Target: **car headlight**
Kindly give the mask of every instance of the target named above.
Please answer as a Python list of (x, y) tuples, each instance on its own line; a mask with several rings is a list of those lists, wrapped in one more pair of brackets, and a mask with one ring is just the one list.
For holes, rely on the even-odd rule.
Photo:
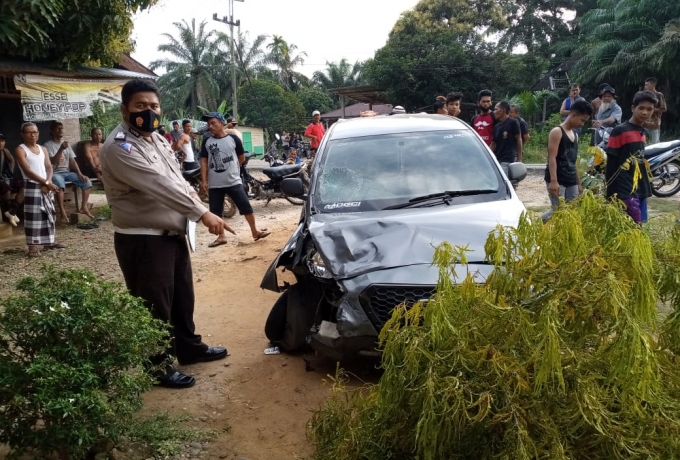
[(331, 279), (333, 277), (327, 269), (323, 260), (318, 252), (315, 252), (311, 258), (308, 263), (308, 267), (311, 273), (315, 276), (321, 278), (327, 279)]

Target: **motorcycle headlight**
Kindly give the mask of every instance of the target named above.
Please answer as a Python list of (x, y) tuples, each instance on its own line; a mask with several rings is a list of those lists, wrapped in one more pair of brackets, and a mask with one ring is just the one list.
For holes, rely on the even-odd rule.
[(318, 252), (315, 252), (311, 258), (308, 263), (308, 267), (312, 274), (317, 277), (326, 279), (330, 279), (333, 277), (327, 269), (323, 260)]

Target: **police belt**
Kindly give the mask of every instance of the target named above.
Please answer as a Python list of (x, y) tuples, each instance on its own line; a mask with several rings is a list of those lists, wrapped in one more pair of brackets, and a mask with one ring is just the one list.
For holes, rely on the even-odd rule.
[(171, 231), (158, 229), (144, 228), (128, 228), (122, 229), (114, 226), (114, 231), (117, 233), (129, 235), (140, 235), (163, 236), (184, 236), (184, 234), (180, 232), (176, 231)]

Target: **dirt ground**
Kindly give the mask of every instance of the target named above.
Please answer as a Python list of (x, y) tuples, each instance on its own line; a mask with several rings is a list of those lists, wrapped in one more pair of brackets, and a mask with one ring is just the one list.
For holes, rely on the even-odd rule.
[[(335, 373), (335, 362), (311, 355), (264, 355), (263, 350), (269, 346), (263, 332), (266, 315), (278, 295), (258, 288), (263, 274), (297, 225), (301, 209), (283, 200), (274, 200), (266, 208), (261, 201), (253, 201), (258, 224), (273, 232), (265, 241), (253, 242), (243, 218), (236, 216), (228, 221), (237, 232), (228, 245), (213, 249), (206, 247), (213, 237), (203, 228), (199, 229), (197, 250), (193, 257), (196, 298), (195, 323), (206, 344), (227, 346), (230, 354), (225, 360), (180, 368), (197, 378), (197, 383), (193, 388), (175, 391), (156, 387), (145, 396), (145, 412), (167, 411), (173, 414), (188, 414), (197, 426), (215, 430), (218, 437), (193, 456), (208, 459), (260, 460), (305, 458), (313, 453), (306, 436), (306, 426), (312, 411), (321, 405), (329, 393), (329, 376)], [(25, 255), (25, 247), (21, 228), (16, 229), (13, 240), (0, 242), (0, 297), (9, 294), (15, 281), (23, 275), (37, 273), (44, 262), (64, 267), (86, 267), (105, 278), (123, 282), (113, 249), (113, 229), (110, 222), (103, 222), (97, 230), (80, 230), (72, 226), (57, 228), (57, 239), (69, 247), (63, 250), (44, 252), (42, 259), (28, 259)], [(541, 176), (530, 176), (520, 186), (518, 193), (528, 207), (540, 208), (549, 206)], [(359, 363), (358, 367), (350, 367), (356, 384), (377, 379), (374, 363)], [(313, 360), (313, 370), (306, 370), (305, 359)], [(677, 198), (672, 205), (677, 209)]]

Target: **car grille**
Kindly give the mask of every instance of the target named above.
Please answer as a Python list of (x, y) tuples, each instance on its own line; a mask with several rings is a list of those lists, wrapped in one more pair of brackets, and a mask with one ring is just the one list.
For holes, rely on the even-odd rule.
[(387, 320), (391, 317), (393, 308), (404, 303), (412, 307), (417, 302), (423, 300), (428, 300), (435, 291), (435, 286), (377, 286), (373, 285), (366, 289), (361, 295), (360, 300), (369, 317), (378, 330), (382, 329)]

